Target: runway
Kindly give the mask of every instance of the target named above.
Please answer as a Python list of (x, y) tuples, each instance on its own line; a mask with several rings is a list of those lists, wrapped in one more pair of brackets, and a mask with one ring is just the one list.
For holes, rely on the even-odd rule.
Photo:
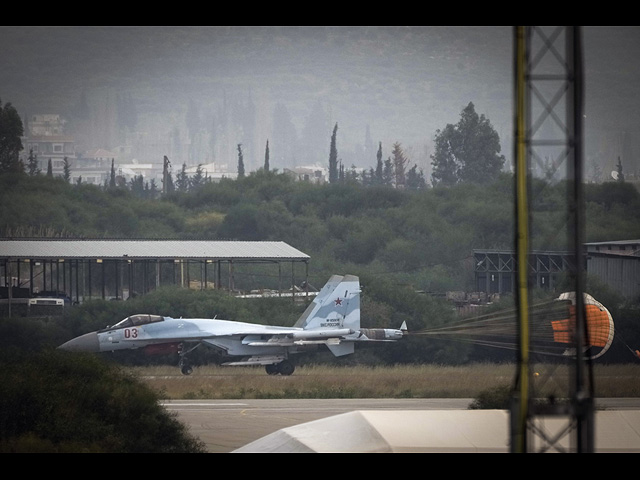
[[(473, 399), (247, 399), (249, 400), (186, 400), (162, 402), (168, 410), (177, 413), (178, 419), (187, 425), (191, 434), (202, 440), (210, 453), (228, 453), (281, 429), (358, 410), (391, 410), (395, 411), (410, 410), (466, 410)], [(640, 409), (640, 399), (596, 399), (596, 408), (608, 410), (625, 410)]]

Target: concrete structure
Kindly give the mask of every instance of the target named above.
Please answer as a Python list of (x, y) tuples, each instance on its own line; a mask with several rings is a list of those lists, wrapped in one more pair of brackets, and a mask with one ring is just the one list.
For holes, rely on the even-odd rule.
[[(355, 411), (282, 429), (237, 449), (232, 453), (510, 453), (509, 427), (510, 413), (505, 410), (474, 410), (374, 411)], [(596, 411), (595, 416), (595, 429), (596, 433), (594, 453), (640, 453), (640, 410), (619, 410), (615, 411)], [(536, 436), (530, 452), (572, 452), (571, 437), (561, 435), (567, 425), (566, 419), (554, 417), (536, 417), (536, 423), (549, 439), (561, 438), (551, 444)]]

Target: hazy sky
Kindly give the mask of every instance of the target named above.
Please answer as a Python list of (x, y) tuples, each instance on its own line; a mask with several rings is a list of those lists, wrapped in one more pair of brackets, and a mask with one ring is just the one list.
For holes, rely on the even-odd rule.
[[(225, 98), (244, 102), (250, 97), (259, 111), (259, 132), (266, 138), (271, 132), (273, 107), (279, 103), (286, 106), (301, 138), (315, 106), (320, 104), (327, 116), (326, 149), (332, 124), (339, 123), (339, 146), (347, 157), (357, 144), (363, 144), (367, 128), (374, 143), (382, 142), (386, 147), (398, 141), (426, 164), (434, 134), (449, 123), (457, 123), (461, 110), (470, 102), (491, 121), (501, 137), (504, 155), (511, 158), (512, 102), (512, 26), (495, 27), (0, 27), (0, 100), (12, 103), (21, 114), (70, 112), (83, 92), (92, 100), (113, 92), (125, 92), (135, 98), (141, 130), (153, 129), (165, 135), (174, 125), (183, 128), (188, 101), (195, 101), (204, 113), (217, 111)], [(624, 140), (625, 136), (638, 138), (640, 103), (637, 87), (640, 83), (640, 29), (636, 27), (586, 27), (584, 33), (587, 128), (590, 133), (586, 147), (588, 157), (596, 157), (609, 164), (627, 141), (632, 156), (640, 153), (636, 140)]]

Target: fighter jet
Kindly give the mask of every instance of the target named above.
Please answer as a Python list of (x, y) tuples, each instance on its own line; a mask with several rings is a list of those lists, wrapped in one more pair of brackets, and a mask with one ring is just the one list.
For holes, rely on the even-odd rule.
[(264, 365), (268, 374), (291, 375), (296, 369), (289, 356), (325, 345), (337, 357), (355, 353), (354, 345), (359, 342), (387, 342), (400, 340), (407, 332), (406, 322), (398, 329), (360, 328), (360, 282), (356, 275), (333, 275), (292, 327), (272, 326), (218, 319), (194, 318), (174, 318), (166, 316), (147, 314), (132, 315), (112, 326), (74, 338), (57, 348), (69, 351), (84, 352), (103, 352), (130, 349), (142, 349), (149, 354), (179, 353), (179, 366), (183, 374), (190, 375), (193, 369), (186, 355), (202, 344), (222, 350), (228, 357), (240, 357), (222, 365)]

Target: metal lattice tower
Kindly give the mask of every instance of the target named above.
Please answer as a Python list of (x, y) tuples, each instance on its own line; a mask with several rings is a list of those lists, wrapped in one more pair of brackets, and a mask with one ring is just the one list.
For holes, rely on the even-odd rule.
[[(593, 384), (589, 362), (584, 359), (582, 347), (586, 331), (583, 298), (584, 284), (582, 162), (583, 89), (582, 48), (579, 27), (514, 27), (515, 120), (514, 155), (516, 166), (516, 255), (518, 267), (516, 287), (519, 327), (519, 345), (518, 366), (511, 410), (511, 451), (521, 453), (554, 449), (558, 451), (592, 452), (594, 445)], [(540, 402), (536, 397), (529, 344), (529, 293), (527, 257), (531, 249), (530, 234), (535, 225), (535, 202), (530, 189), (532, 179), (538, 177), (550, 182), (566, 180), (567, 190), (567, 225), (557, 231), (567, 231), (567, 249), (574, 254), (574, 268), (570, 274), (576, 296), (575, 358), (566, 398)], [(548, 428), (551, 424), (555, 427), (552, 433)]]

